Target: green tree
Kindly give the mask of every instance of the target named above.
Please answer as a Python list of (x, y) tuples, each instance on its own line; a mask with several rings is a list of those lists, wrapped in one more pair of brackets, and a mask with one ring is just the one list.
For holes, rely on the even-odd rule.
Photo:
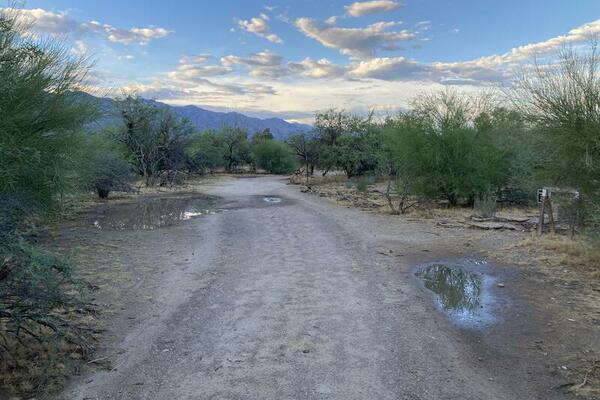
[(41, 251), (32, 246), (22, 234), (26, 219), (30, 221), (42, 218), (57, 206), (65, 193), (76, 188), (79, 182), (77, 160), (81, 142), (81, 133), (94, 115), (93, 109), (75, 93), (82, 89), (87, 69), (85, 60), (71, 56), (69, 50), (57, 42), (32, 38), (18, 23), (18, 11), (0, 11), (0, 171), (0, 290), (0, 345), (3, 354), (10, 354), (16, 346), (42, 342), (50, 336), (61, 337), (84, 347), (81, 333), (69, 321), (69, 315), (80, 301), (70, 265), (48, 252)]
[(100, 133), (87, 137), (81, 153), (80, 169), (79, 174), (81, 175), (82, 185), (85, 190), (92, 190), (96, 192), (100, 198), (107, 198), (111, 191), (130, 191), (133, 178), (132, 167), (123, 156), (121, 151), (108, 133)]
[(194, 135), (190, 141), (186, 150), (189, 157), (192, 171), (201, 173), (214, 172), (216, 169), (224, 167), (225, 159), (225, 149), (218, 136), (215, 132), (209, 130), (201, 134)]
[(253, 144), (252, 148), (253, 158), (257, 166), (265, 170), (270, 173), (277, 174), (284, 174), (293, 172), (297, 166), (291, 148), (284, 142), (276, 140), (264, 140)]
[(539, 66), (521, 79), (513, 97), (518, 108), (534, 126), (533, 133), (536, 139), (542, 166), (537, 175), (547, 184), (576, 189), (581, 192), (581, 205), (586, 209), (590, 220), (600, 227), (600, 137), (600, 58), (596, 44), (592, 44), (591, 49), (586, 52), (578, 52), (572, 49), (563, 50), (551, 65)]
[(410, 125), (400, 124), (396, 126), (392, 124), (387, 136), (397, 134), (399, 146), (393, 146), (399, 157), (391, 157), (411, 180), (410, 187), (416, 194), (430, 198), (443, 198), (456, 205), (462, 200), (472, 205), (476, 197), (496, 192), (503, 184), (503, 156), (494, 145), (490, 137), (489, 130), (477, 129), (475, 120), (487, 108), (486, 102), (470, 98), (463, 94), (452, 90), (446, 91), (420, 96), (413, 103), (414, 110), (410, 118)]
[(188, 142), (194, 130), (189, 121), (176, 117), (172, 112), (165, 108), (156, 106), (141, 98), (128, 95), (121, 103), (121, 115), (123, 122), (122, 128), (118, 129), (115, 135), (117, 140), (124, 145), (132, 162), (143, 177), (146, 185), (154, 184), (161, 173), (171, 174), (171, 173), (184, 170), (188, 164), (187, 155), (185, 150)]
[(229, 172), (231, 172), (243, 164), (248, 164), (252, 162), (252, 154), (247, 137), (247, 133), (241, 129), (223, 128), (218, 134), (218, 138), (223, 147), (224, 151), (225, 168)]
[(22, 206), (45, 210), (51, 209), (57, 202), (62, 194), (74, 189), (73, 171), (77, 169), (75, 162), (78, 142), (85, 125), (94, 117), (93, 108), (74, 93), (82, 88), (88, 65), (84, 59), (72, 57), (67, 49), (56, 43), (36, 41), (27, 36), (16, 21), (16, 14), (0, 10), (0, 171), (0, 195), (17, 199)]
[(305, 168), (306, 181), (308, 182), (309, 176), (313, 175), (315, 166), (317, 166), (319, 162), (320, 146), (318, 141), (313, 134), (305, 132), (299, 133), (290, 136), (286, 141), (291, 148), (300, 163), (304, 164)]

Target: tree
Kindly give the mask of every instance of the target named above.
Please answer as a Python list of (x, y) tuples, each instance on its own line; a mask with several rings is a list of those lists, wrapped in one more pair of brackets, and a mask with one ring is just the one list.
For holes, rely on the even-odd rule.
[(359, 175), (375, 170), (377, 166), (377, 151), (378, 141), (376, 137), (377, 131), (372, 121), (372, 113), (365, 118), (345, 112), (333, 109), (322, 113), (317, 113), (315, 121), (315, 134), (319, 144), (319, 162), (324, 171), (323, 175), (333, 168), (339, 168), (345, 171), (348, 177)]
[(56, 335), (84, 347), (83, 334), (70, 323), (70, 315), (80, 299), (70, 265), (53, 254), (34, 248), (22, 234), (26, 215), (28, 220), (39, 220), (56, 208), (64, 194), (78, 185), (77, 154), (85, 126), (95, 115), (91, 106), (75, 94), (82, 88), (88, 67), (85, 59), (75, 58), (60, 42), (33, 39), (17, 21), (18, 11), (0, 10), (0, 155), (0, 291), (0, 345), (3, 355), (12, 353), (11, 345), (26, 345), (44, 341), (50, 335)]
[(277, 174), (284, 174), (292, 172), (296, 166), (295, 160), (292, 153), (292, 149), (285, 143), (277, 140), (265, 140), (253, 144), (252, 146), (253, 158), (257, 166), (265, 170), (270, 173)]
[(218, 134), (219, 141), (221, 142), (224, 149), (225, 166), (227, 171), (231, 172), (236, 168), (245, 163), (252, 163), (252, 153), (247, 138), (247, 133), (237, 128), (236, 129), (228, 128), (223, 128)]
[(550, 184), (576, 189), (581, 192), (582, 205), (586, 208), (591, 221), (600, 215), (600, 112), (600, 57), (596, 43), (592, 43), (590, 50), (586, 52), (577, 52), (572, 49), (564, 49), (552, 64), (543, 66), (537, 65), (531, 73), (526, 74), (522, 77), (516, 90), (512, 93), (516, 106), (534, 126), (534, 133), (541, 158), (542, 167), (538, 171), (538, 176)]
[(409, 176), (412, 181), (410, 185), (415, 194), (429, 198), (444, 198), (452, 205), (456, 205), (462, 200), (472, 205), (477, 196), (496, 192), (502, 184), (503, 172), (502, 155), (493, 145), (488, 130), (480, 130), (476, 128), (475, 120), (482, 111), (488, 108), (485, 101), (479, 101), (452, 90), (419, 96), (413, 103), (414, 110), (409, 118), (410, 122), (409, 128), (405, 124), (393, 125), (389, 128), (397, 133), (401, 146), (394, 146), (399, 153), (403, 172)]
[(199, 172), (201, 173), (212, 172), (219, 168), (224, 167), (225, 150), (218, 136), (212, 131), (207, 131), (201, 134), (196, 135), (191, 139), (186, 150), (190, 161), (190, 170), (193, 172)]
[(304, 164), (305, 168), (306, 181), (308, 182), (309, 176), (313, 174), (315, 166), (319, 163), (319, 144), (316, 138), (311, 133), (301, 132), (293, 135), (286, 140), (288, 144), (300, 162)]
[(74, 188), (73, 172), (77, 169), (74, 158), (80, 135), (86, 125), (94, 116), (93, 107), (75, 94), (83, 85), (88, 68), (85, 59), (71, 57), (68, 49), (57, 43), (37, 41), (24, 34), (23, 28), (17, 22), (18, 11), (0, 11), (0, 155), (0, 192), (3, 197), (17, 198), (19, 203), (25, 207), (32, 207), (41, 211), (50, 209), (56, 205), (60, 196)]
[(417, 184), (419, 177), (419, 170), (416, 166), (413, 151), (419, 147), (422, 131), (421, 120), (411, 113), (399, 114), (396, 118), (389, 118), (385, 121), (382, 134), (380, 170), (387, 178), (385, 197), (393, 214), (403, 214), (418, 204), (418, 200), (415, 196)]
[(127, 96), (121, 103), (121, 115), (123, 122), (123, 127), (116, 132), (116, 137), (126, 148), (132, 162), (138, 171), (142, 175), (147, 186), (153, 183), (160, 174), (164, 172), (169, 173), (183, 170), (187, 164), (186, 154), (185, 150), (187, 141), (193, 133), (193, 129), (189, 121), (177, 117), (167, 109), (156, 106), (139, 97)]
[(323, 177), (332, 169), (337, 167), (340, 154), (338, 147), (338, 142), (343, 135), (353, 132), (359, 125), (359, 118), (342, 110), (331, 109), (327, 111), (317, 113), (315, 117), (315, 135), (320, 145), (320, 166), (323, 170)]

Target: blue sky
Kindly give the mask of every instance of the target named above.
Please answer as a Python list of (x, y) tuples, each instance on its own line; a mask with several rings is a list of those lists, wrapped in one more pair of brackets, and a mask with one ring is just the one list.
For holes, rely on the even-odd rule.
[(362, 113), (370, 108), (390, 111), (407, 106), (411, 97), (423, 91), (456, 84), (468, 92), (506, 84), (518, 66), (531, 61), (534, 56), (551, 54), (563, 46), (583, 46), (600, 32), (600, 0), (457, 0), (289, 1), (193, 1), (171, 0), (122, 1), (28, 0), (20, 12), (34, 22), (33, 28), (43, 34), (65, 37), (75, 54), (87, 54), (96, 60), (90, 86), (111, 93), (127, 90), (175, 104), (194, 104), (220, 110), (233, 109), (259, 116), (278, 116), (307, 122), (316, 110), (337, 106)]

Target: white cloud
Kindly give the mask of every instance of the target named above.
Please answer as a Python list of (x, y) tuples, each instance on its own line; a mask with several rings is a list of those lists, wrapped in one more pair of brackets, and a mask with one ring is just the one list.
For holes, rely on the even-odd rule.
[(318, 79), (323, 78), (339, 78), (343, 77), (346, 71), (345, 68), (339, 66), (332, 63), (328, 60), (324, 58), (319, 60), (314, 60), (310, 58), (306, 58), (299, 62), (292, 62), (288, 63), (288, 66), (290, 73), (296, 73), (306, 77)]
[(194, 56), (185, 56), (180, 59), (180, 64), (176, 70), (168, 72), (167, 76), (171, 79), (176, 80), (201, 80), (207, 77), (223, 75), (227, 74), (233, 70), (231, 68), (223, 65), (204, 65), (211, 58), (211, 54), (199, 54)]
[(5, 8), (4, 11), (17, 15), (17, 18), (30, 27), (33, 32), (55, 36), (69, 35), (75, 38), (79, 38), (87, 36), (102, 38), (111, 42), (127, 45), (134, 43), (145, 45), (156, 39), (163, 38), (170, 34), (171, 32), (161, 27), (151, 27), (124, 29), (114, 27), (108, 24), (104, 24), (97, 21), (81, 22), (75, 20), (71, 18), (64, 12), (57, 13), (38, 8), (36, 9), (17, 9)]
[(358, 63), (353, 65), (348, 74), (352, 77), (359, 78), (371, 78), (383, 80), (415, 81), (420, 80), (431, 80), (430, 67), (419, 63), (413, 60), (409, 60), (403, 57), (395, 57), (389, 58), (376, 58)]
[(374, 1), (355, 2), (345, 7), (349, 15), (354, 17), (358, 17), (370, 14), (377, 13), (387, 12), (392, 11), (398, 9), (401, 5), (397, 1), (387, 0), (372, 0)]
[(266, 51), (251, 54), (249, 57), (241, 57), (233, 55), (229, 55), (221, 58), (221, 64), (226, 67), (231, 67), (237, 65), (244, 66), (248, 68), (250, 76), (257, 77), (277, 78), (286, 74), (286, 70), (282, 65), (283, 58), (277, 54), (264, 50)]
[(75, 41), (74, 45), (71, 50), (73, 54), (81, 56), (81, 55), (85, 55), (88, 53), (89, 49), (87, 45), (84, 41), (78, 40), (79, 41)]
[(268, 24), (269, 17), (264, 14), (260, 14), (260, 17), (255, 17), (248, 20), (238, 20), (237, 22), (240, 28), (246, 31), (254, 34), (260, 37), (262, 37), (273, 43), (283, 43), (283, 41), (280, 37), (273, 33), (271, 33)]
[(316, 40), (327, 47), (338, 49), (343, 54), (349, 55), (354, 58), (363, 59), (374, 57), (378, 50), (395, 50), (399, 48), (398, 42), (409, 40), (414, 38), (414, 34), (406, 30), (396, 31), (389, 30), (399, 24), (392, 22), (380, 22), (372, 24), (364, 28), (345, 28), (329, 25), (323, 25), (310, 18), (299, 18), (294, 22), (298, 29), (307, 36)]

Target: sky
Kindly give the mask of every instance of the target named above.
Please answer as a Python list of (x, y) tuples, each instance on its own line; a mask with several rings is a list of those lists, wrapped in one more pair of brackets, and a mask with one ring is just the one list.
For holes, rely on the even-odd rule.
[(233, 110), (260, 117), (281, 117), (291, 121), (311, 122), (316, 111), (335, 108), (361, 113), (372, 109), (382, 113), (391, 113), (409, 107), (410, 99), (421, 93), (455, 86), (469, 92), (509, 85), (517, 72), (535, 59), (542, 59), (565, 47), (585, 48), (600, 32), (600, 0), (376, 0), (372, 1), (276, 0), (211, 1), (155, 0), (135, 1), (30, 0), (18, 5), (21, 18), (26, 19), (37, 34), (54, 36), (65, 41), (74, 57), (84, 55), (95, 61), (89, 76), (90, 91), (113, 96), (129, 92), (173, 104), (191, 104), (218, 111)]

